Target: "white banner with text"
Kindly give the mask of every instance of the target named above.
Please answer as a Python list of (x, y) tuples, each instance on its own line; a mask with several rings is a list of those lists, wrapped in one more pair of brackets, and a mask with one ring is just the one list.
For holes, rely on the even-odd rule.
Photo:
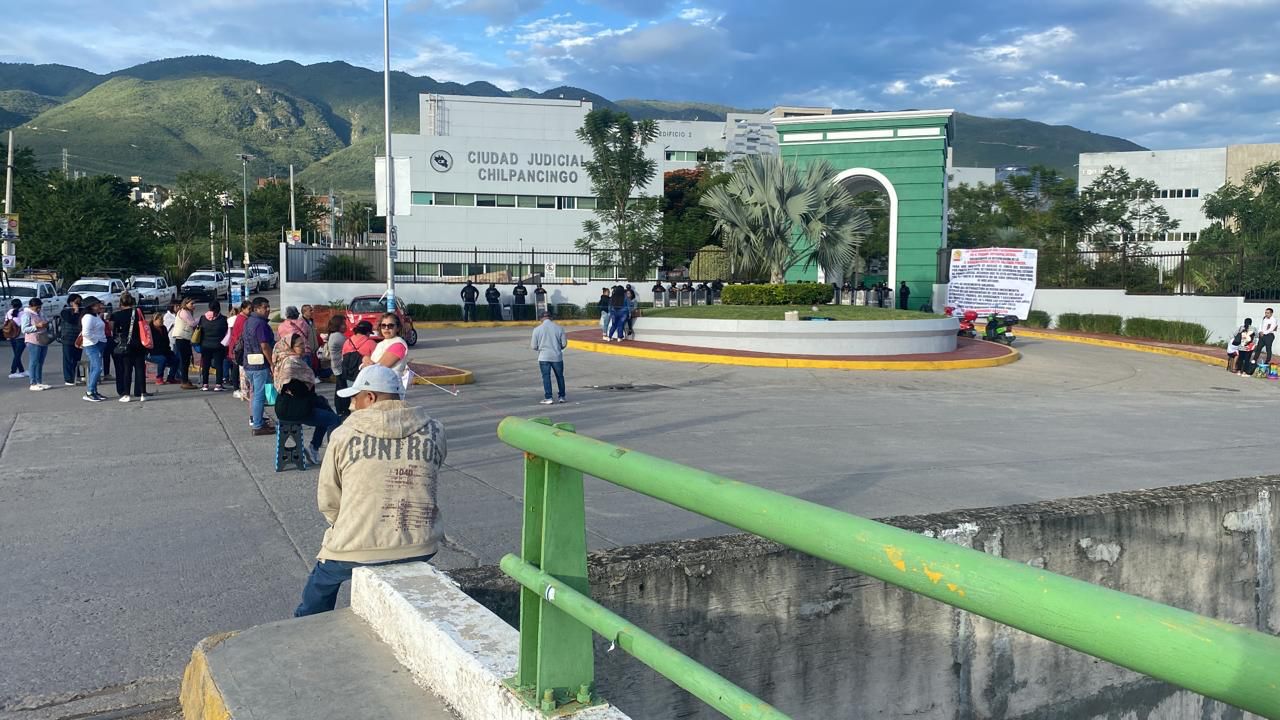
[(1020, 319), (1027, 320), (1036, 287), (1038, 251), (1034, 249), (1004, 248), (951, 249), (950, 272), (946, 305), (961, 311), (974, 310), (981, 316), (993, 313), (1017, 315)]

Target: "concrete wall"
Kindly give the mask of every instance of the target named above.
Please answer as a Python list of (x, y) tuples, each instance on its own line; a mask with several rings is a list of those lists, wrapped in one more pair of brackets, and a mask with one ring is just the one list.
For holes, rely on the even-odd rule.
[[(1140, 718), (1237, 719), (1247, 716), (1239, 711), (861, 575), (748, 536), (725, 537), (621, 548), (592, 555), (590, 574), (595, 599), (798, 719), (905, 717), (942, 720), (955, 718), (1094, 719)], [(1276, 561), (1272, 541), (1280, 519), (1271, 501), (1280, 477), (1267, 477), (998, 508), (888, 519), (890, 524), (1227, 621), (1272, 632), (1280, 628), (1275, 591)], [(635, 718), (718, 718), (695, 699), (624, 654), (597, 643), (597, 677), (602, 695)], [(452, 572), (465, 591), (512, 623), (517, 615), (514, 587), (494, 566)]]
[[(386, 289), (385, 284), (369, 283), (292, 283), (282, 282), (280, 287), (281, 297), (281, 306), (310, 304), (325, 304), (334, 299), (348, 300), (359, 295), (381, 295)], [(465, 285), (449, 283), (434, 283), (430, 284), (397, 284), (396, 295), (406, 303), (437, 304), (461, 304), (460, 292)], [(601, 288), (615, 283), (606, 281), (602, 281), (587, 285), (547, 285), (548, 301), (553, 304), (570, 303), (582, 306), (599, 300)], [(511, 284), (499, 284), (499, 289), (503, 292), (502, 303), (506, 305), (512, 303)], [(488, 284), (476, 284), (481, 291), (480, 313), (483, 318), (487, 318), (487, 307), (484, 302), (483, 293)], [(652, 282), (634, 281), (634, 287), (648, 287)], [(533, 303), (533, 286), (529, 285), (528, 302)]]
[(958, 322), (954, 319), (838, 322), (771, 321), (767, 320), (712, 320), (658, 317), (640, 317), (635, 323), (636, 340), (711, 348), (787, 354), (845, 356), (863, 355), (867, 356), (946, 353), (956, 350)]

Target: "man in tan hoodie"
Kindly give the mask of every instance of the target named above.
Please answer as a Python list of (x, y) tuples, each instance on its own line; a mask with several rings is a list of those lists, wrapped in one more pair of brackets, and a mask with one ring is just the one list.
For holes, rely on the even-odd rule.
[(400, 377), (390, 369), (376, 364), (362, 369), (352, 385), (337, 392), (352, 399), (352, 413), (332, 434), (321, 464), (317, 495), (319, 508), (329, 523), (316, 564), (303, 591), (302, 601), (293, 614), (299, 617), (333, 610), (341, 584), (349, 580), (354, 567), (430, 560), (443, 534), (437, 502), (438, 473), (447, 452), (443, 426), (420, 408), (409, 407), (402, 399), (403, 387)]

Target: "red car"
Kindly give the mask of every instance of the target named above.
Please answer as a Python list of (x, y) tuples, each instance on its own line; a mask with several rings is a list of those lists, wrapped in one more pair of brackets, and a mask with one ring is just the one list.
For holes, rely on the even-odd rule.
[[(373, 336), (377, 338), (381, 337), (378, 327), (378, 321), (382, 314), (386, 312), (386, 303), (384, 297), (372, 295), (355, 297), (350, 303), (346, 315), (348, 329), (352, 328), (361, 321), (369, 321), (374, 330)], [(403, 302), (397, 297), (396, 302), (396, 314), (401, 324), (401, 335), (410, 347), (416, 345), (418, 338), (417, 332), (413, 325), (413, 320), (407, 313)]]

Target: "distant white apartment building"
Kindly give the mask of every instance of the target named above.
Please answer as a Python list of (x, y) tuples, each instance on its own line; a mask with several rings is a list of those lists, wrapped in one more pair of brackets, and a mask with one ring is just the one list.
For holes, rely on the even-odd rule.
[(952, 166), (948, 174), (948, 187), (952, 189), (965, 185), (972, 187), (980, 185), (994, 185), (996, 180), (996, 172), (995, 168)]
[(1178, 228), (1164, 237), (1149, 238), (1154, 251), (1179, 251), (1211, 224), (1202, 211), (1205, 197), (1221, 188), (1226, 182), (1240, 182), (1249, 170), (1259, 164), (1280, 160), (1280, 144), (1251, 144), (1212, 148), (1096, 153), (1086, 153), (1079, 156), (1078, 184), (1081, 189), (1087, 188), (1108, 166), (1125, 169), (1131, 176), (1153, 181), (1159, 189), (1157, 202), (1167, 210), (1171, 219), (1178, 220)]

